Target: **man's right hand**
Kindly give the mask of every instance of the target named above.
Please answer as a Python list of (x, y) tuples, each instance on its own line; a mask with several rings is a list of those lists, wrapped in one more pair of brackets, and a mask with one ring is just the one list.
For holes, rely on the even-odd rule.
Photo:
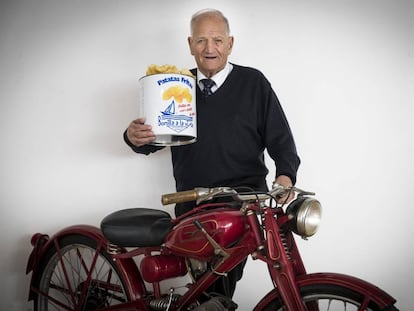
[(145, 124), (145, 118), (138, 118), (130, 123), (129, 127), (127, 129), (127, 136), (130, 142), (136, 146), (139, 147), (152, 142), (155, 140), (155, 135), (152, 130), (152, 126)]

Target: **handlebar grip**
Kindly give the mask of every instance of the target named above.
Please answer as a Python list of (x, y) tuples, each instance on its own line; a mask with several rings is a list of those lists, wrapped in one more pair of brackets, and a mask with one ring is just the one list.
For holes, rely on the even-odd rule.
[(163, 205), (167, 205), (171, 204), (187, 202), (192, 201), (196, 201), (198, 198), (198, 191), (196, 190), (187, 190), (189, 191), (184, 191), (168, 194), (166, 194), (162, 195), (161, 201)]

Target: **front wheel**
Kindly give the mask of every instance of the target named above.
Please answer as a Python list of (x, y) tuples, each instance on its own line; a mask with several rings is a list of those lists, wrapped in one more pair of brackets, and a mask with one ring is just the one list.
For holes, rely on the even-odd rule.
[(115, 263), (107, 252), (105, 248), (97, 246), (97, 241), (85, 236), (77, 235), (71, 235), (61, 238), (48, 252), (41, 268), (37, 282), (37, 296), (35, 300), (35, 310), (38, 311), (82, 310), (87, 311), (97, 310), (128, 301), (128, 298), (122, 278)]
[[(359, 310), (374, 311), (385, 310), (380, 308), (374, 303), (370, 301), (366, 307), (363, 295), (348, 288), (335, 285), (325, 284), (314, 284), (316, 285), (311, 285), (300, 288), (301, 295), (303, 300), (310, 310), (326, 311), (331, 310), (339, 311), (342, 310), (346, 311)], [(265, 311), (282, 311), (286, 310), (279, 298), (277, 298), (270, 303), (261, 310)], [(386, 309), (386, 311), (399, 311), (393, 305)]]

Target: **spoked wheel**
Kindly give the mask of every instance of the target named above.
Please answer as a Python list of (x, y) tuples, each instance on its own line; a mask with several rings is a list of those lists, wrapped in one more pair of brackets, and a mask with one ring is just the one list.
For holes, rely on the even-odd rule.
[(45, 258), (40, 274), (38, 282), (38, 293), (35, 302), (35, 310), (40, 311), (58, 311), (62, 310), (83, 311), (87, 311), (98, 310), (124, 302), (128, 301), (128, 299), (123, 282), (115, 263), (104, 248), (97, 249), (97, 241), (84, 236), (73, 235), (62, 238), (58, 243), (58, 246), (50, 249)]
[[(367, 306), (363, 296), (363, 295), (347, 288), (333, 285), (323, 284), (306, 286), (305, 286), (300, 289), (302, 298), (309, 310), (318, 311), (363, 311), (361, 310), (369, 311), (382, 310), (377, 305), (370, 301)], [(273, 301), (262, 310), (266, 311), (281, 311), (286, 310), (279, 299)], [(397, 311), (399, 310), (391, 305), (386, 311)]]

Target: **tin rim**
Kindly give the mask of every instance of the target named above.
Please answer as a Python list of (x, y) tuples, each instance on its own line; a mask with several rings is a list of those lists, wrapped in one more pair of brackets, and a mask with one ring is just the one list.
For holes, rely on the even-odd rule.
[(156, 140), (149, 144), (156, 146), (179, 146), (191, 144), (196, 142), (197, 141), (197, 137), (184, 135), (177, 135), (164, 134), (160, 135), (156, 135)]

